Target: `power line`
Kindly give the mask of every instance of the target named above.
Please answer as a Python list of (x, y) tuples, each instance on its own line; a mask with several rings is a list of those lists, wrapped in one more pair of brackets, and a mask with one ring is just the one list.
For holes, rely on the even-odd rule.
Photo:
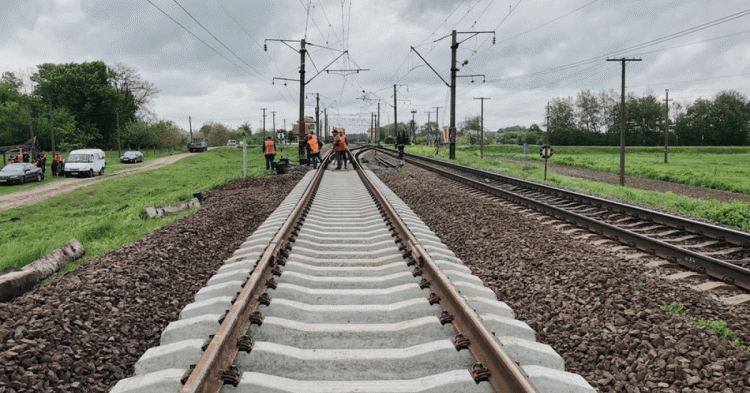
[(191, 35), (210, 49), (238, 68), (244, 72), (253, 76), (257, 77), (234, 62), (201, 39), (172, 17), (163, 10), (157, 6), (150, 0), (145, 0), (156, 8), (166, 16)]
[[(251, 66), (246, 62), (242, 59), (230, 49), (220, 40), (204, 26), (189, 12), (181, 5), (176, 0), (172, 0), (176, 4), (186, 13), (202, 28), (210, 35), (220, 44), (228, 51), (254, 72), (257, 73), (259, 78), (262, 78), (262, 74), (254, 70), (252, 66)], [(268, 81), (263, 81), (266, 82)]]
[(636, 45), (618, 50), (608, 54), (600, 55), (579, 61), (560, 66), (534, 72), (510, 78), (500, 79), (500, 81), (506, 81), (539, 76), (557, 72), (593, 63), (609, 57), (619, 56), (625, 53), (652, 46), (712, 27), (746, 16), (750, 15), (750, 8), (746, 10), (736, 13), (699, 25), (686, 29)]

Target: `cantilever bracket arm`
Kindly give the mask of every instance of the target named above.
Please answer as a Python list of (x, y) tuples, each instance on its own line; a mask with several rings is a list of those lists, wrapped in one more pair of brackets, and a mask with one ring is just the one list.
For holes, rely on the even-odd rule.
[(292, 81), (298, 82), (301, 80), (297, 79), (293, 79), (280, 77), (273, 77), (272, 80), (272, 84), (277, 79), (281, 80)]
[(443, 79), (443, 78), (424, 58), (421, 54), (419, 54), (417, 50), (412, 46), (411, 45), (411, 50), (415, 52), (430, 68), (444, 83), (446, 86), (450, 88), (452, 86), (447, 82)]
[(319, 75), (329, 67), (340, 58), (345, 54), (349, 53), (348, 52), (348, 50), (343, 52), (342, 53), (325, 67), (322, 69), (316, 74), (306, 82), (305, 83), (304, 81), (305, 85), (309, 83), (316, 77)]

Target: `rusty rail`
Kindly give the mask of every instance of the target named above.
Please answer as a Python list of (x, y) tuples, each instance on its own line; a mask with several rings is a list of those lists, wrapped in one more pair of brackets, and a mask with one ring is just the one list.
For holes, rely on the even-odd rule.
[(477, 361), (470, 370), (477, 381), (484, 375), (497, 392), (539, 393), (522, 369), (505, 350), (502, 345), (451, 283), (413, 234), (387, 199), (377, 188), (357, 162), (355, 166), (360, 177), (371, 193), (376, 203), (393, 226), (396, 233), (397, 243), (401, 244), (402, 254), (421, 270), (420, 274), (424, 277), (423, 285), (428, 285), (433, 292), (430, 296), (431, 301), (438, 301), (445, 311), (451, 315), (454, 328), (469, 341), (468, 348)]
[(750, 235), (737, 231), (677, 217), (672, 217), (656, 212), (567, 191), (523, 181), (489, 172), (432, 159), (410, 155), (406, 161), (454, 180), (529, 208), (555, 217), (569, 223), (596, 233), (650, 254), (658, 256), (696, 271), (745, 289), (750, 290), (750, 271), (740, 266), (689, 250), (621, 228), (535, 200), (531, 198), (457, 175), (420, 162), (422, 160), (462, 171), (480, 175), (552, 195), (564, 197), (568, 194), (573, 194), (572, 200), (587, 203), (602, 209), (624, 213), (630, 213), (636, 217), (651, 217), (651, 221), (658, 223), (668, 222), (682, 230), (694, 232), (704, 236), (714, 236), (721, 241), (736, 242), (743, 247), (747, 247)]
[[(273, 271), (276, 266), (283, 264), (289, 239), (302, 225), (298, 222), (304, 218), (325, 171), (325, 165), (321, 165), (303, 194), (299, 202), (259, 259), (254, 269), (230, 309), (225, 316), (218, 330), (205, 349), (200, 359), (191, 372), (180, 393), (218, 393), (229, 378), (237, 378), (237, 372), (230, 371), (238, 350), (238, 345), (243, 345), (243, 339), (251, 324), (251, 316), (258, 308), (266, 287), (274, 285), (273, 278)], [(330, 156), (323, 158), (324, 164)]]

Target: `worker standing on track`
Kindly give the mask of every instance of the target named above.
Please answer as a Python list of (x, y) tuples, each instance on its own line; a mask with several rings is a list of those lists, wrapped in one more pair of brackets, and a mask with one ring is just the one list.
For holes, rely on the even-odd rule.
[(320, 149), (322, 145), (317, 138), (313, 132), (309, 132), (308, 136), (306, 148), (308, 157), (308, 163), (312, 160), (313, 169), (317, 169), (320, 153)]
[(311, 153), (308, 147), (309, 140), (314, 136), (314, 132), (312, 131), (308, 131), (305, 142), (305, 148), (307, 151), (307, 165), (309, 168), (310, 164), (311, 158)]
[(339, 137), (342, 139), (345, 151), (343, 152), (342, 153), (343, 167), (345, 171), (347, 169), (347, 165), (348, 159), (346, 150), (347, 142), (344, 128), (341, 128), (339, 133)]
[(275, 157), (276, 151), (276, 146), (274, 142), (270, 136), (268, 136), (262, 147), (262, 150), (264, 154), (266, 163), (266, 169), (271, 171), (273, 161)]
[(338, 170), (342, 169), (342, 161), (345, 157), (344, 156), (346, 149), (345, 139), (342, 139), (339, 135), (338, 131), (334, 130), (332, 133), (333, 137), (333, 148), (335, 156), (336, 162), (337, 167), (335, 168)]

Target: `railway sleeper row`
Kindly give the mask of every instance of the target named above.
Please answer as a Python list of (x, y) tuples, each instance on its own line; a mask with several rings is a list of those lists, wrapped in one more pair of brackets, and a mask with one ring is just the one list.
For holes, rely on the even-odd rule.
[[(491, 392), (493, 386), (481, 381), (481, 367), (465, 347), (471, 344), (458, 335), (416, 267), (410, 266), (388, 223), (354, 171), (338, 171), (325, 174), (283, 267), (267, 285), (267, 292), (235, 359), (233, 367), (225, 371), (225, 384), (221, 392)], [(178, 321), (170, 323), (162, 333), (160, 345), (148, 350), (135, 365), (135, 376), (117, 382), (112, 393), (175, 392), (180, 390), (192, 365), (198, 361), (210, 337), (217, 329), (224, 314), (254, 268), (256, 262), (297, 204), (313, 176), (311, 171), (287, 197), (278, 208), (234, 253), (183, 310)], [(539, 392), (595, 392), (580, 375), (565, 372), (563, 359), (550, 347), (535, 341), (535, 333), (527, 324), (514, 319), (514, 312), (496, 297), (437, 237), (414, 213), (371, 172), (366, 174), (385, 195), (424, 248), (515, 360)]]

